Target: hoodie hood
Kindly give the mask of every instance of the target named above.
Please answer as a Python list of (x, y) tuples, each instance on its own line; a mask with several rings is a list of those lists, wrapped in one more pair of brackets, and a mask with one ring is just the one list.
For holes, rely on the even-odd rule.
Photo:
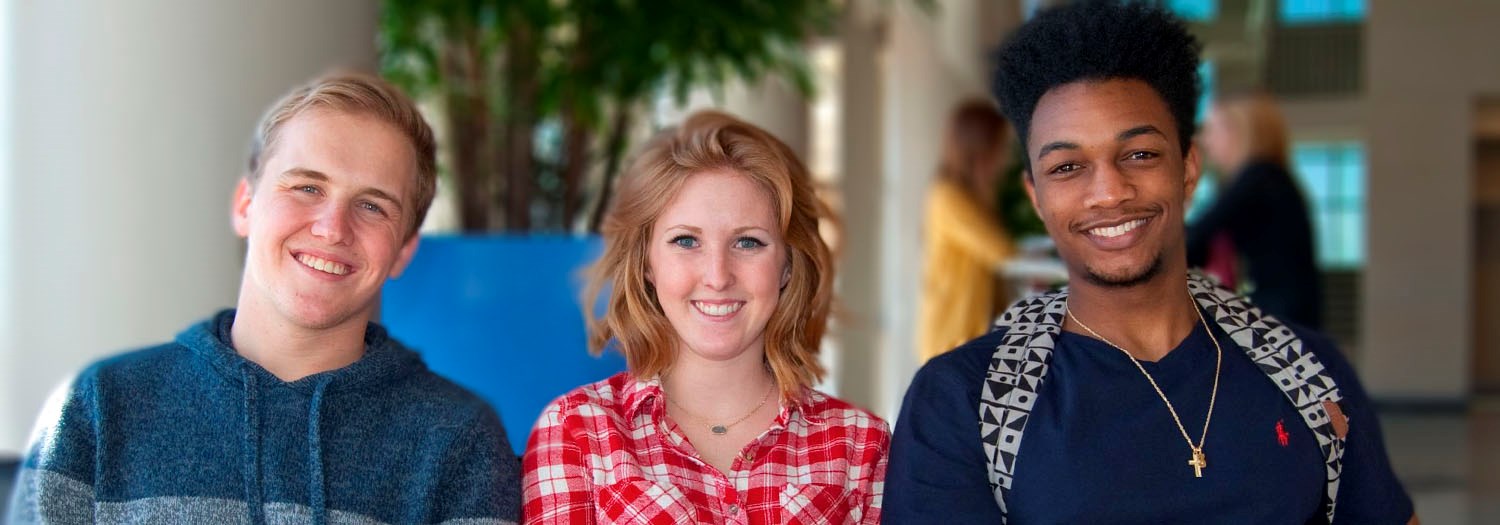
[(419, 355), (408, 349), (389, 336), (385, 329), (376, 323), (368, 323), (364, 337), (365, 353), (358, 361), (342, 368), (310, 375), (291, 382), (284, 382), (259, 365), (246, 359), (234, 350), (230, 336), (236, 310), (226, 309), (180, 333), (175, 341), (186, 347), (197, 357), (206, 361), (217, 374), (230, 381), (241, 383), (247, 380), (247, 374), (256, 376), (256, 382), (262, 385), (281, 384), (309, 395), (322, 383), (327, 394), (393, 382), (427, 369)]

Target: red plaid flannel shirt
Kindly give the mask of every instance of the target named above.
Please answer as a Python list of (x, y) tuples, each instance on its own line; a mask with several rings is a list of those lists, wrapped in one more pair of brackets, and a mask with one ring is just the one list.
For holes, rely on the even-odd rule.
[(810, 389), (802, 402), (784, 406), (770, 428), (743, 449), (727, 475), (702, 460), (674, 422), (667, 419), (659, 381), (638, 381), (623, 373), (565, 394), (546, 408), (533, 429), (524, 458), (524, 520), (526, 524), (578, 523), (685, 524), (712, 523), (739, 524), (878, 524), (890, 438), (887, 424), (875, 415)]

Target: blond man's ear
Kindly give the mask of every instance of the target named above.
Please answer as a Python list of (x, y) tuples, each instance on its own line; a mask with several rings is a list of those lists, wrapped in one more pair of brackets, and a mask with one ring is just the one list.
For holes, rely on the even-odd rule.
[(231, 222), (236, 233), (241, 237), (247, 237), (249, 232), (249, 207), (251, 203), (254, 188), (247, 177), (242, 177), (236, 185), (231, 202)]

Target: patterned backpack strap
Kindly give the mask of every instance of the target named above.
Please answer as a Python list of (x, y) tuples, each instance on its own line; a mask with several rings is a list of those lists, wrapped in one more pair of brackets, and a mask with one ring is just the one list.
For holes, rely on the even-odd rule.
[(989, 465), (988, 478), (1005, 523), (1009, 518), (1005, 499), (1010, 489), (1017, 455), (1023, 432), (1042, 382), (1048, 370), (1051, 355), (1065, 315), (1067, 291), (1063, 289), (1017, 302), (1002, 314), (994, 329), (1006, 331), (992, 358), (981, 393), (979, 408), (981, 438)]
[(1206, 276), (1192, 272), (1188, 284), (1191, 294), (1220, 327), (1282, 391), (1286, 397), (1301, 414), (1306, 425), (1313, 431), (1326, 462), (1326, 494), (1324, 502), (1328, 523), (1333, 521), (1345, 443), (1336, 434), (1321, 401), (1340, 401), (1342, 396), (1335, 382), (1326, 372), (1320, 361), (1289, 328), (1273, 317), (1265, 314), (1246, 299), (1218, 286)]

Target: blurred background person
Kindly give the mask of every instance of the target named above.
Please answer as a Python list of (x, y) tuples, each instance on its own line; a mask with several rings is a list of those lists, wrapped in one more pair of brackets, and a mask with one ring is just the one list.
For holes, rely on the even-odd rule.
[[(1188, 263), (1194, 267), (1233, 268), (1238, 288), (1247, 292), (1254, 303), (1274, 317), (1316, 329), (1321, 329), (1322, 290), (1314, 252), (1314, 242), (1307, 202), (1289, 170), (1287, 126), (1275, 102), (1268, 94), (1253, 92), (1225, 97), (1214, 104), (1204, 124), (1201, 141), (1208, 162), (1217, 170), (1223, 188), (1210, 207), (1188, 227)], [(1242, 268), (1234, 264), (1235, 258), (1244, 263)]]
[(970, 99), (959, 104), (950, 115), (938, 170), (927, 199), (924, 246), (925, 264), (921, 302), (918, 349), (920, 359), (925, 361), (985, 332), (991, 324), (997, 309), (1008, 305), (1008, 294), (997, 274), (1002, 266), (1014, 253), (1013, 241), (995, 208), (1009, 136), (1009, 126), (991, 102), (983, 99)]

